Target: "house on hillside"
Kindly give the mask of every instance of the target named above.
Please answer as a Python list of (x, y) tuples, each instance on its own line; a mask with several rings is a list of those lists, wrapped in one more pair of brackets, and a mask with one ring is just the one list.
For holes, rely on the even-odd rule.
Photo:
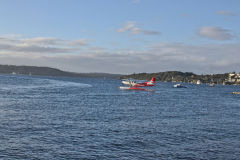
[(234, 84), (240, 84), (240, 73), (236, 74), (238, 73), (232, 72), (234, 73), (229, 73), (228, 77), (227, 82)]

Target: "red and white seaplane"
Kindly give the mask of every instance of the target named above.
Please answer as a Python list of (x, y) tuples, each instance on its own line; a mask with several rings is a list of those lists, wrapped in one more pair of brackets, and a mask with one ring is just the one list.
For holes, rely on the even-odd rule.
[(155, 85), (155, 82), (156, 80), (153, 76), (152, 79), (149, 81), (136, 80), (131, 78), (129, 79), (123, 79), (122, 82), (123, 84), (128, 85), (128, 87), (124, 86), (125, 87), (121, 86), (120, 89), (136, 90), (151, 91), (152, 91), (152, 90), (140, 88), (138, 87), (151, 87)]

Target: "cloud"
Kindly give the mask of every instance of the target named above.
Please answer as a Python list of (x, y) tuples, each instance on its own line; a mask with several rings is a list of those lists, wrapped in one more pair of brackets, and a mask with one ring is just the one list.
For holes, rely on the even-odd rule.
[[(30, 38), (12, 39), (8, 38), (7, 40), (6, 38), (3, 40), (10, 42), (11, 42), (10, 47), (12, 50), (24, 52), (32, 52), (51, 53), (68, 53), (74, 51), (72, 50), (76, 50), (72, 47), (79, 47), (89, 45), (89, 41), (88, 39), (68, 40), (63, 40), (58, 38), (50, 37), (33, 37), (35, 38)], [(0, 41), (1, 43), (1, 39), (0, 37)]]
[(87, 39), (71, 40), (63, 40), (58, 38), (50, 37), (44, 37), (24, 38), (20, 38), (13, 36), (9, 36), (7, 37), (0, 37), (0, 54), (2, 54), (10, 52), (15, 52), (16, 54), (29, 53), (51, 54), (66, 53), (70, 53), (77, 52), (80, 48), (81, 50), (81, 46), (89, 44)]
[(128, 21), (130, 22), (125, 23), (125, 25), (121, 28), (116, 31), (121, 32), (123, 32), (130, 31), (136, 28), (136, 26), (135, 28), (136, 22), (132, 21)]
[(138, 27), (137, 28), (137, 23), (133, 21), (128, 21), (130, 22), (126, 22), (123, 27), (118, 29), (117, 32), (127, 32), (131, 34), (132, 35), (142, 34), (147, 35), (157, 35), (161, 34), (160, 32), (152, 30), (148, 30), (142, 29)]
[(160, 34), (160, 32), (151, 30), (142, 30), (141, 32), (146, 35), (156, 35)]
[(70, 41), (69, 44), (73, 46), (84, 46), (89, 45), (88, 42), (90, 41), (87, 39), (80, 39), (78, 40)]
[(58, 38), (46, 37), (34, 37), (36, 38), (25, 39), (21, 39), (18, 41), (25, 43), (25, 44), (38, 45), (55, 45), (59, 44), (62, 40)]
[(235, 16), (235, 14), (233, 12), (229, 11), (225, 10), (227, 11), (217, 11), (216, 14), (224, 16)]
[(0, 44), (7, 44), (11, 43), (12, 44), (19, 42), (18, 40), (10, 38), (2, 37), (0, 37)]
[(5, 37), (12, 38), (19, 38), (23, 36), (20, 34), (8, 34), (6, 35), (5, 36)]
[[(31, 65), (55, 67), (64, 70), (76, 72), (97, 72), (120, 73), (129, 74), (135, 72), (157, 72), (173, 70), (186, 71), (198, 73), (221, 73), (235, 71), (240, 71), (240, 54), (239, 56), (240, 45), (239, 43), (233, 44), (220, 44), (198, 45), (190, 45), (182, 43), (157, 43), (149, 45), (145, 50), (122, 49), (118, 49), (117, 51), (106, 48), (91, 46), (85, 47), (81, 49), (71, 48), (59, 46), (54, 47), (40, 46), (23, 46), (19, 45), (1, 44), (0, 42), (0, 64)], [(60, 54), (51, 54), (53, 53), (62, 53)]]
[(69, 48), (65, 48), (49, 47), (42, 46), (30, 45), (14, 45), (4, 44), (0, 44), (0, 48), (1, 52), (0, 53), (3, 52), (12, 52), (19, 53), (17, 52), (28, 53), (42, 53), (40, 54), (47, 53), (68, 53), (73, 52), (74, 49)]
[(210, 39), (215, 40), (221, 41), (230, 40), (234, 38), (234, 35), (231, 34), (229, 30), (220, 28), (221, 27), (208, 26), (207, 26), (200, 28), (197, 32), (197, 34), (201, 36), (202, 37)]
[(136, 4), (141, 2), (139, 1), (141, 0), (132, 0), (132, 3)]

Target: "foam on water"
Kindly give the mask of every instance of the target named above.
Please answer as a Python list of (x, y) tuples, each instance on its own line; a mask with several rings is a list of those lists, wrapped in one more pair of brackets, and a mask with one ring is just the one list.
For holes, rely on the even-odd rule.
[[(30, 77), (26, 77), (18, 76), (20, 77), (15, 76), (11, 76), (7, 77), (5, 74), (4, 78), (15, 78), (14, 83), (6, 84), (0, 84), (0, 90), (7, 91), (16, 90), (20, 91), (24, 90), (41, 89), (46, 89), (59, 88), (72, 87), (83, 88), (88, 87), (92, 87), (92, 85), (88, 84), (75, 82), (58, 80), (52, 79), (36, 78)], [(20, 81), (29, 81), (29, 83), (23, 83)]]
[(88, 87), (92, 87), (92, 85), (83, 83), (81, 83), (66, 81), (55, 80), (49, 79), (44, 79), (44, 80), (46, 83), (47, 84), (43, 87), (55, 87), (53, 88), (58, 87), (58, 88), (61, 87), (81, 87), (79, 88)]

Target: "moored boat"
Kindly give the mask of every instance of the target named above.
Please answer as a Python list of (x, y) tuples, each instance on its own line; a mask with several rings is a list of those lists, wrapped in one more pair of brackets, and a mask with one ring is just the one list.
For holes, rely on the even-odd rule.
[(172, 86), (175, 88), (187, 88), (187, 87), (180, 84), (176, 84)]
[(199, 85), (201, 84), (201, 81), (199, 80), (195, 83)]
[(214, 87), (215, 84), (213, 83), (209, 83), (209, 87)]

